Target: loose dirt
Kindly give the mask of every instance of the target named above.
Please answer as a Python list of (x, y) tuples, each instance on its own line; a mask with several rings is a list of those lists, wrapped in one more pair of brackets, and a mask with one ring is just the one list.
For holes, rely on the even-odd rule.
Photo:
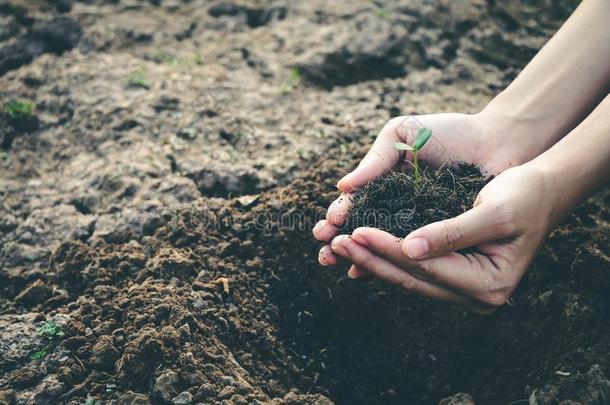
[[(62, 2), (16, 1), (0, 5), (0, 97), (3, 105), (10, 99), (32, 101), (37, 125), (18, 128), (1, 116), (0, 187), (0, 403), (82, 404), (88, 398), (111, 404), (175, 403), (371, 404), (455, 402), (471, 397), (479, 404), (518, 403), (556, 404), (561, 400), (604, 404), (610, 392), (610, 325), (608, 321), (610, 278), (610, 192), (605, 189), (590, 199), (551, 234), (511, 302), (488, 318), (400, 293), (382, 284), (348, 280), (342, 270), (317, 265), (318, 244), (309, 231), (337, 194), (334, 182), (356, 164), (386, 120), (395, 115), (447, 111), (475, 112), (508, 83), (574, 8), (573, 2), (426, 2), (224, 1), (136, 0)], [(47, 339), (36, 332), (46, 322), (55, 322), (66, 334)]]

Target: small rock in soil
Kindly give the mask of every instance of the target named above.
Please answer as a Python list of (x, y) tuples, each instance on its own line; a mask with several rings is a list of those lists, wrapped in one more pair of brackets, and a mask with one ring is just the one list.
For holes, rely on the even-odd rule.
[(120, 397), (118, 401), (118, 405), (151, 405), (147, 395), (142, 394), (131, 391), (128, 391)]
[(172, 399), (172, 404), (177, 405), (188, 405), (192, 404), (193, 400), (193, 396), (190, 392), (186, 391), (184, 391)]
[(155, 379), (153, 389), (153, 394), (154, 396), (163, 400), (169, 402), (178, 395), (177, 388), (179, 381), (179, 377), (177, 373), (171, 370), (165, 370)]
[(110, 370), (114, 369), (115, 361), (119, 358), (120, 354), (115, 347), (113, 343), (112, 337), (107, 335), (102, 335), (95, 344), (92, 349), (93, 354), (91, 360), (93, 365), (97, 368), (103, 370)]
[(21, 389), (29, 387), (35, 384), (42, 376), (41, 371), (33, 368), (25, 367), (14, 372), (11, 378), (11, 382), (14, 387)]
[(43, 280), (37, 280), (28, 286), (15, 297), (16, 302), (28, 305), (34, 305), (42, 303), (51, 297), (52, 293), (52, 288), (47, 285)]

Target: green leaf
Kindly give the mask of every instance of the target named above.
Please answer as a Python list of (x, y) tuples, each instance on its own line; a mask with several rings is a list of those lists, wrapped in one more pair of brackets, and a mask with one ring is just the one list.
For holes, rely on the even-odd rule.
[(34, 360), (41, 359), (47, 355), (48, 354), (48, 350), (45, 346), (45, 348), (42, 348), (31, 355), (31, 359)]
[(59, 325), (52, 321), (47, 321), (37, 331), (39, 336), (44, 337), (50, 340), (54, 339), (56, 337), (62, 337), (66, 335)]
[(420, 128), (417, 133), (413, 148), (416, 150), (420, 150), (426, 143), (428, 141), (432, 134), (432, 130), (429, 128)]
[(405, 151), (412, 151), (415, 149), (407, 144), (400, 142), (394, 142), (393, 145), (394, 148), (398, 150)]

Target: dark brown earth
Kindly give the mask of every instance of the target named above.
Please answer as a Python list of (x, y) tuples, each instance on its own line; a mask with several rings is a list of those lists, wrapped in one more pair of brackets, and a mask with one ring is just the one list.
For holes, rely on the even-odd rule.
[(411, 172), (395, 171), (370, 182), (351, 196), (351, 207), (345, 223), (340, 229), (340, 233), (351, 234), (356, 228), (364, 226), (378, 228), (395, 235), (406, 235), (415, 230), (430, 223), (454, 217), (470, 209), (478, 193), (487, 182), (476, 167), (464, 165), (456, 167), (446, 167), (436, 170), (426, 167), (420, 169), (421, 174), (418, 181)]
[[(14, 0), (0, 4), (0, 101), (29, 100), (35, 104), (35, 125), (22, 127), (1, 118), (2, 158), (0, 169), (0, 403), (64, 403), (143, 404), (147, 403), (398, 404), (433, 403), (464, 391), (478, 403), (607, 403), (610, 396), (610, 271), (610, 191), (601, 190), (554, 230), (513, 298), (511, 304), (486, 317), (400, 293), (384, 285), (348, 280), (342, 271), (317, 265), (318, 244), (308, 231), (336, 196), (335, 181), (357, 163), (384, 122), (394, 115), (447, 111), (475, 112), (508, 83), (574, 8), (573, 1), (536, 1), (274, 2), (181, 0), (55, 2)], [(62, 328), (64, 336), (38, 336), (37, 329), (50, 320)]]

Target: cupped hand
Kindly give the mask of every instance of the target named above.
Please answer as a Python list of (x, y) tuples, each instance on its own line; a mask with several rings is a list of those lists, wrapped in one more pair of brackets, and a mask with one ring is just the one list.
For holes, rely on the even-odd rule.
[[(338, 181), (337, 186), (342, 193), (330, 206), (325, 219), (317, 223), (313, 230), (314, 236), (319, 240), (328, 242), (337, 235), (338, 229), (345, 221), (351, 202), (350, 195), (365, 184), (402, 164), (407, 165), (399, 151), (393, 147), (393, 142), (403, 142), (412, 145), (419, 128), (424, 127), (432, 129), (432, 137), (418, 153), (418, 159), (434, 167), (460, 162), (472, 164), (480, 168), (484, 174), (494, 175), (511, 166), (517, 164), (518, 159), (511, 152), (508, 147), (503, 147), (503, 141), (507, 138), (497, 126), (492, 125), (489, 118), (481, 114), (471, 115), (450, 113), (440, 114), (396, 117), (389, 121), (383, 128), (370, 150), (355, 170)], [(319, 257), (320, 263), (324, 265), (333, 265), (337, 263), (337, 258), (328, 244), (320, 250)]]
[[(544, 172), (531, 164), (526, 164), (505, 171), (491, 181), (480, 191), (472, 209), (454, 218), (426, 225), (399, 240), (393, 235), (374, 228), (357, 228), (351, 236), (341, 235), (334, 238), (331, 243), (333, 253), (344, 258), (353, 264), (349, 271), (349, 276), (358, 277), (369, 274), (396, 285), (406, 291), (432, 298), (461, 304), (478, 313), (489, 313), (506, 302), (523, 276), (554, 221), (554, 203), (557, 190)], [(455, 251), (476, 246), (478, 252), (462, 254)]]

